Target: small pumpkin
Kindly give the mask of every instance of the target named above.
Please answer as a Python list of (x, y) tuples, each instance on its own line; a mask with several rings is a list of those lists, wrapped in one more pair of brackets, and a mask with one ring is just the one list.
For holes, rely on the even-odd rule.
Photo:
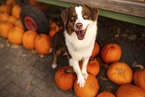
[(133, 79), (135, 85), (136, 85), (144, 89), (145, 92), (145, 69), (142, 65), (138, 65), (140, 68), (140, 70), (135, 71)]
[(8, 34), (8, 39), (11, 43), (16, 44), (22, 44), (22, 39), (24, 32), (25, 31), (21, 28), (19, 27), (16, 27), (12, 28)]
[(92, 60), (94, 61), (90, 61), (87, 66), (87, 72), (88, 72), (94, 75), (95, 77), (99, 72), (100, 68), (99, 63), (97, 60)]
[(9, 16), (7, 20), (7, 21), (13, 23), (14, 25), (17, 20), (17, 18), (13, 16)]
[(14, 5), (12, 9), (12, 15), (16, 17), (18, 19), (20, 19), (20, 12), (22, 7), (21, 7), (18, 5)]
[(11, 6), (7, 5), (1, 5), (0, 8), (0, 12), (5, 12), (9, 14), (10, 14), (11, 10)]
[(16, 4), (16, 1), (14, 0), (7, 0), (6, 3), (8, 5), (12, 5), (12, 6)]
[(35, 47), (36, 51), (40, 54), (49, 54), (50, 50), (51, 42), (49, 41), (51, 41), (49, 36), (45, 34), (41, 34), (37, 35), (37, 37), (35, 39)]
[(116, 96), (119, 97), (145, 97), (145, 91), (141, 88), (137, 86), (130, 84), (125, 84), (121, 86), (117, 89)]
[(57, 24), (56, 23), (52, 21), (50, 24), (50, 29), (56, 28), (57, 26)]
[(93, 58), (99, 53), (100, 49), (100, 47), (98, 43), (96, 41), (94, 47), (91, 57), (92, 58)]
[(119, 61), (121, 57), (122, 51), (119, 45), (114, 43), (111, 43), (106, 45), (102, 48), (101, 53), (101, 57), (104, 62), (109, 64), (115, 62)]
[(115, 97), (115, 95), (113, 93), (105, 91), (104, 91), (100, 93), (96, 96), (99, 97)]
[(28, 31), (26, 31), (23, 36), (23, 44), (26, 49), (34, 49), (35, 47), (34, 42), (37, 35), (37, 32), (30, 30)]
[(123, 62), (116, 62), (114, 63), (113, 63), (108, 67), (107, 74), (108, 79), (115, 83), (119, 85), (130, 83), (132, 82), (133, 76), (133, 71), (128, 65)]
[(7, 21), (9, 17), (9, 14), (5, 12), (0, 12), (0, 21)]
[(73, 71), (71, 67), (67, 65), (68, 66), (65, 66), (63, 67), (58, 70), (57, 71), (55, 74), (55, 81), (57, 85), (60, 89), (67, 90), (72, 89), (74, 84), (75, 78), (76, 80), (76, 75)]
[(23, 29), (24, 29), (24, 27), (21, 22), (20, 20), (19, 20), (15, 22), (15, 26), (19, 27)]
[(49, 36), (52, 38), (55, 34), (57, 32), (63, 28), (64, 27), (56, 27), (55, 29), (55, 27), (51, 29), (49, 33)]
[(40, 4), (40, 2), (33, 0), (29, 0), (29, 4), (35, 6), (36, 6)]
[(94, 75), (90, 74), (89, 74), (88, 78), (85, 80), (86, 82), (84, 86), (85, 87), (80, 87), (77, 83), (77, 79), (75, 80), (74, 87), (75, 94), (79, 97), (95, 97), (99, 90), (99, 85), (97, 79)]
[(11, 23), (6, 21), (2, 21), (0, 25), (0, 32), (2, 37), (7, 38), (8, 38), (8, 35), (9, 31), (15, 26)]

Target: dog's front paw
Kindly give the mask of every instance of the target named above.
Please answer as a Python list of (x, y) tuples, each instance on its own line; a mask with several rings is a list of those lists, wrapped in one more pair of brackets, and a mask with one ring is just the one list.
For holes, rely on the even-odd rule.
[(52, 64), (52, 69), (55, 69), (57, 66), (57, 64)]
[(77, 85), (78, 83), (80, 87), (84, 87), (85, 83), (85, 79), (82, 77), (84, 76), (80, 77), (79, 77), (77, 81)]
[(87, 79), (89, 75), (88, 75), (87, 71), (86, 73), (82, 73), (84, 77), (85, 81)]

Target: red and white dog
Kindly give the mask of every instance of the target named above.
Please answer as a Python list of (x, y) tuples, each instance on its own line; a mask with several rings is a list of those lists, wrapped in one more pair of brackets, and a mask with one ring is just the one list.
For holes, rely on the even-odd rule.
[[(87, 70), (87, 66), (88, 62), (93, 50), (95, 41), (97, 34), (97, 20), (99, 11), (97, 8), (93, 8), (86, 5), (81, 5), (83, 6), (72, 6), (62, 12), (61, 15), (62, 19), (64, 23), (64, 29), (60, 31), (55, 34), (52, 40), (52, 50), (53, 48), (54, 59), (52, 67), (54, 68), (58, 65), (56, 64), (57, 56), (62, 52), (67, 52), (67, 53), (69, 57), (69, 62), (70, 66), (72, 66), (77, 75), (78, 81), (77, 83), (82, 87), (85, 85), (85, 79), (87, 79), (88, 75)], [(79, 63), (81, 60), (82, 62), (82, 68), (80, 68)]]

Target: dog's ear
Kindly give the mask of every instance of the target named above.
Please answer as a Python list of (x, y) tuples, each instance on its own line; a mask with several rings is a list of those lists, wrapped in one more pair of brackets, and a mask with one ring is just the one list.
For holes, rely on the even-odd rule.
[(65, 10), (61, 12), (61, 17), (63, 21), (65, 27), (68, 19), (68, 9)]
[(85, 7), (90, 10), (90, 15), (93, 21), (96, 21), (98, 19), (99, 9), (97, 8), (92, 7), (85, 4), (82, 6)]
[(65, 28), (68, 20), (69, 14), (69, 13), (74, 7), (75, 6), (70, 6), (69, 8), (61, 12), (61, 17), (63, 21), (64, 25)]

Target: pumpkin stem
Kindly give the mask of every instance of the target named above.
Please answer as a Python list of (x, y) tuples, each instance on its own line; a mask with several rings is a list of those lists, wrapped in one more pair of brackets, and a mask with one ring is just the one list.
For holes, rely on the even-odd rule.
[(132, 67), (139, 68), (140, 70), (144, 69), (144, 66), (142, 65), (137, 64), (136, 60), (134, 63), (133, 61)]
[(123, 69), (116, 68), (116, 70), (120, 71), (119, 72), (119, 73), (123, 73)]
[(28, 34), (32, 33), (30, 32), (29, 30)]
[(135, 67), (139, 67), (142, 71), (144, 68), (144, 66), (140, 65), (136, 65)]
[(115, 46), (111, 45), (111, 49), (112, 48)]
[(39, 33), (38, 37), (41, 38), (42, 37)]
[(73, 73), (75, 72), (71, 69), (65, 69), (65, 71), (64, 69), (65, 73)]

